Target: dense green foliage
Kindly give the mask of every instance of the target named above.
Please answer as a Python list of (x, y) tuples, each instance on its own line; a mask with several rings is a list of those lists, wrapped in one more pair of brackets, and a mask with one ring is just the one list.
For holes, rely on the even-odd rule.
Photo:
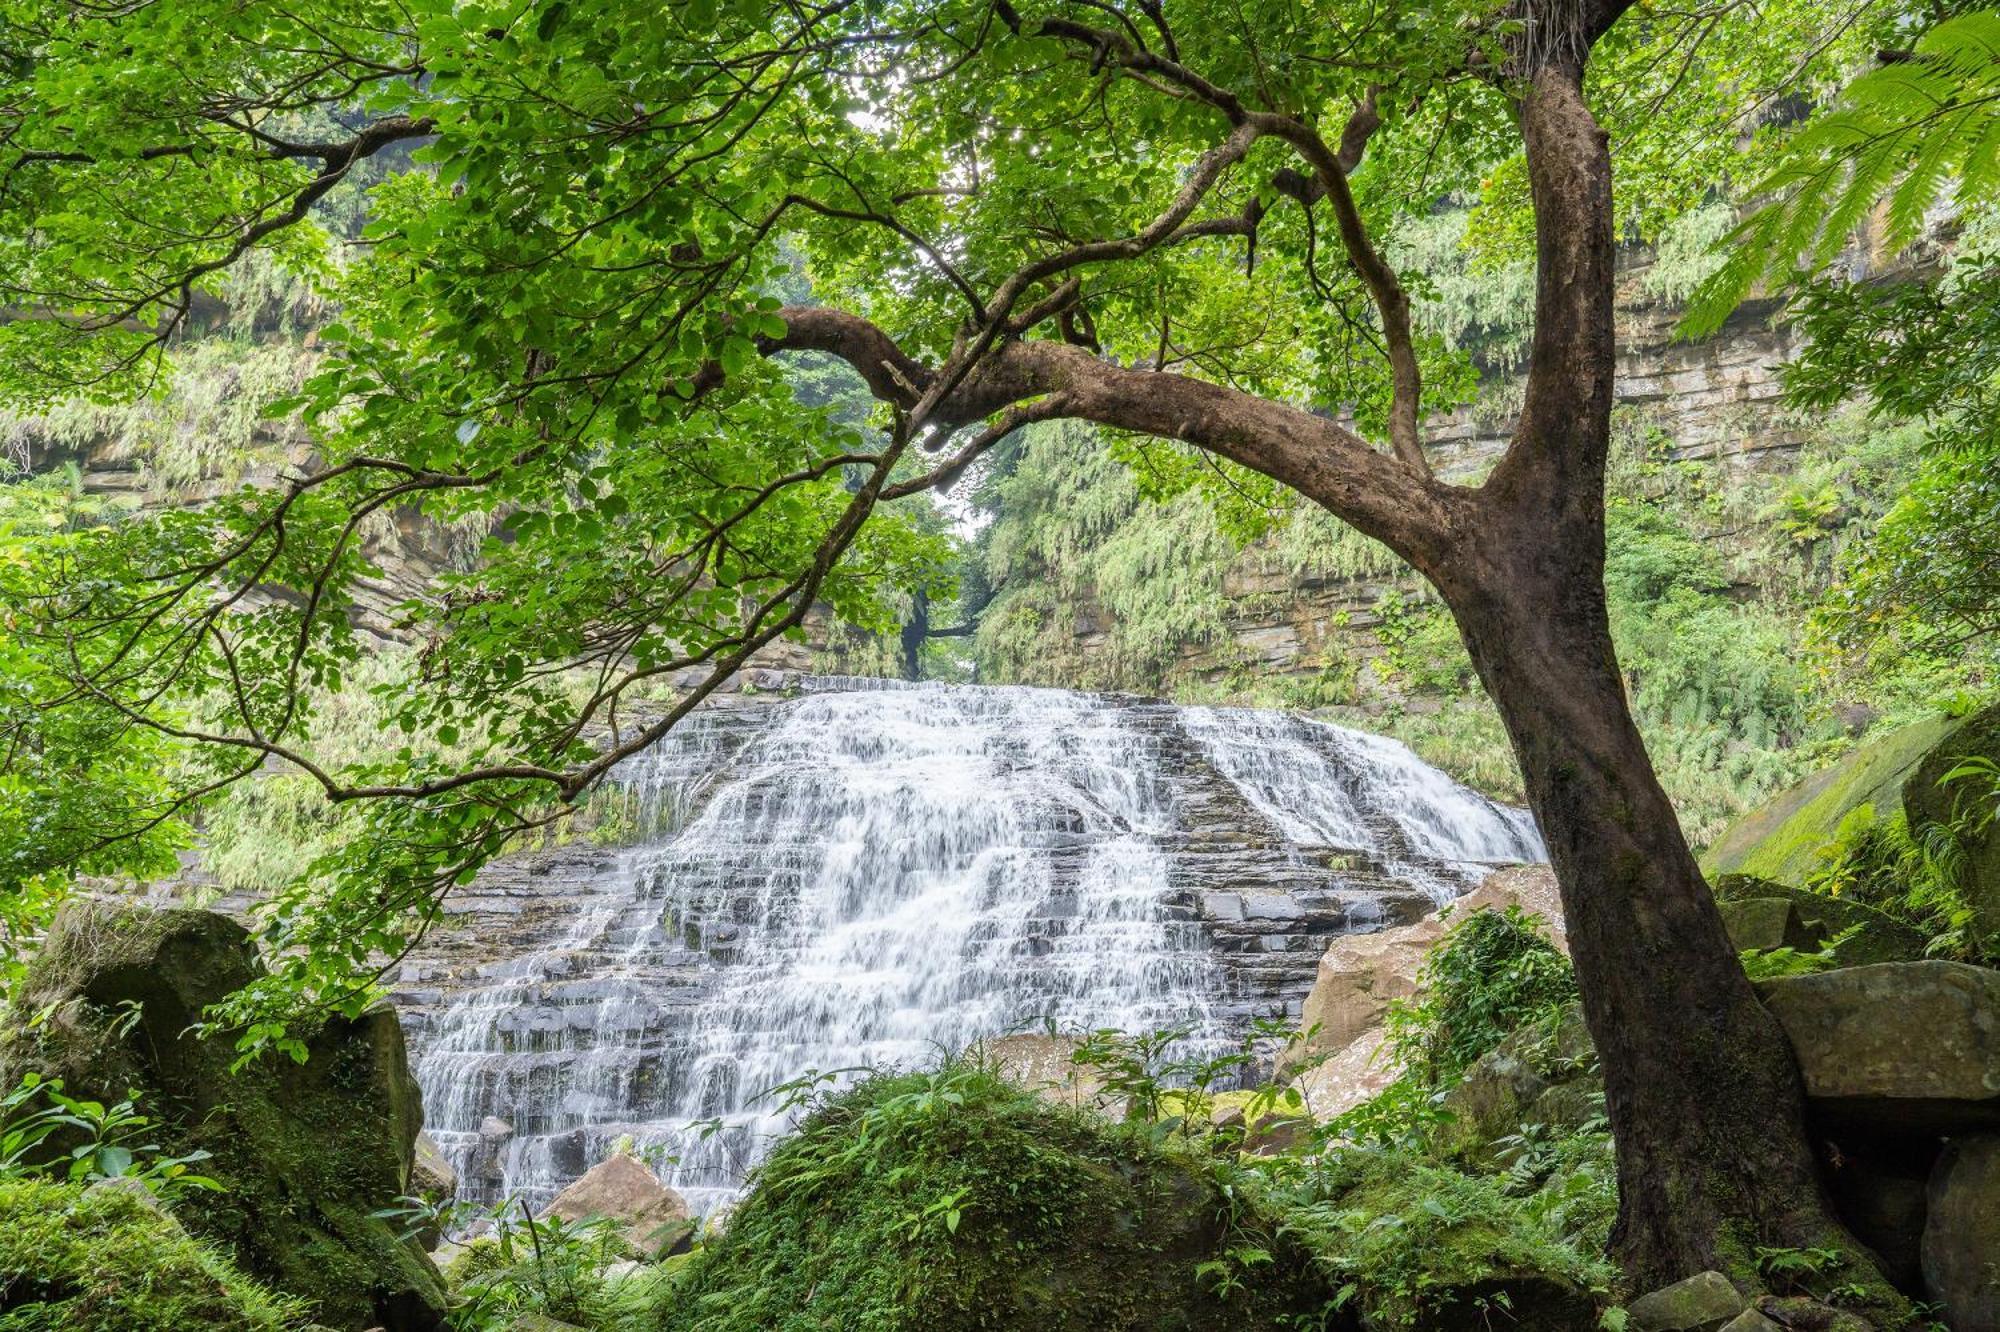
[(0, 1328), (10, 1332), (182, 1332), (195, 1327), (222, 1332), (277, 1332), (300, 1325), (304, 1311), (297, 1302), (272, 1294), (244, 1276), (213, 1249), (190, 1238), (170, 1217), (127, 1191), (85, 1190), (82, 1185), (21, 1178), (0, 1180)]
[(1575, 976), (1567, 960), (1547, 938), (1544, 923), (1512, 906), (1506, 912), (1476, 911), (1454, 924), (1425, 960), (1418, 979), (1419, 997), (1392, 1009), (1388, 1043), (1397, 1063), (1431, 1086), (1454, 1084), (1471, 1064), (1519, 1028), (1552, 1016), (1577, 999)]
[(536, 1315), (600, 1332), (648, 1332), (657, 1325), (654, 1313), (680, 1260), (643, 1267), (628, 1261), (629, 1250), (610, 1223), (599, 1220), (567, 1223), (554, 1219), (537, 1220), (523, 1210), (503, 1204), (497, 1214), (484, 1218), (488, 1229), (456, 1252), (443, 1271), (454, 1302), (447, 1323), (454, 1332), (501, 1332), (519, 1326), (523, 1316)]
[(699, 1332), (804, 1328), (941, 1329), (1039, 1327), (1080, 1330), (1311, 1327), (1331, 1295), (1275, 1220), (1226, 1186), (1225, 1162), (1190, 1152), (1146, 1123), (1113, 1124), (1091, 1113), (1056, 1108), (1002, 1081), (975, 1063), (949, 1062), (930, 1072), (872, 1078), (820, 1105), (764, 1163), (724, 1234), (693, 1259), (660, 1313), (660, 1326)]
[(1909, 49), (1888, 49), (1877, 67), (1848, 83), (1835, 106), (1816, 116), (1785, 143), (1775, 162), (1748, 193), (1764, 201), (1732, 235), (1731, 257), (1706, 284), (1689, 317), (1692, 330), (1712, 331), (1762, 278), (1790, 278), (1796, 265), (1811, 273), (1830, 265), (1877, 206), (1886, 203), (1883, 238), (1889, 250), (1903, 249), (1922, 235), (1928, 213), (1945, 197), (1967, 217), (1978, 216), (2000, 193), (2000, 152), (1996, 152), (1996, 106), (2000, 106), (2000, 12), (1977, 10), (1943, 19), (1924, 30)]
[[(443, 889), (588, 793), (611, 762), (593, 744), (650, 684), (693, 670), (712, 685), (821, 606), (865, 635), (892, 633), (913, 604), (950, 599), (953, 543), (917, 493), (961, 474), (947, 452), (986, 415), (942, 420), (936, 393), (869, 420), (769, 350), (788, 334), (778, 308), (801, 293), (866, 315), (921, 362), (1043, 336), (1293, 402), (1336, 405), (1379, 437), (1391, 394), (1374, 303), (1309, 201), (1269, 188), (1293, 151), (1276, 137), (1217, 147), (1233, 104), (1335, 124), (1362, 99), (1383, 119), (1351, 181), (1358, 212), (1412, 287), (1424, 407), (1452, 408), (1519, 355), (1528, 218), (1506, 49), (1534, 39), (1488, 0), (1306, 17), (1290, 4), (1199, 4), (1134, 16), (1131, 33), (1199, 57), (1202, 97), (1168, 95), (1063, 26), (1105, 19), (1095, 5), (633, 6), (618, 0), (266, 10), (206, 2), (87, 13), (21, 0), (0, 12), (8, 52), (0, 290), (45, 315), (0, 326), (0, 398), (48, 440), (119, 435), (159, 485), (222, 487), (245, 469), (239, 442), (313, 440), (305, 474), (182, 509), (8, 544), (9, 772), (22, 808), (97, 795), (72, 817), (116, 849), (9, 821), (9, 901), (44, 902), (78, 868), (159, 870), (192, 805), (273, 762), (363, 811), (321, 858), (232, 863), (230, 877), (299, 872), (269, 908), (278, 965), (264, 1006), (351, 989), (352, 972), (403, 946)], [(1377, 570), (1380, 556), (1295, 509), (1272, 482), (1176, 446), (1112, 439), (1130, 481), (1046, 459), (997, 484), (1014, 499), (1097, 497), (1076, 516), (1015, 522), (977, 577), (1001, 585), (986, 652), (1023, 661), (1063, 631), (1065, 586), (1038, 590), (1052, 553), (1097, 552), (1094, 591), (1126, 636), (1078, 678), (1153, 674), (1181, 643), (1215, 633), (1219, 568), (1275, 516), (1294, 568)], [(1666, 188), (1620, 190), (1628, 226), (1693, 253), (1680, 213), (1736, 168), (1728, 125), (1772, 86), (1818, 95), (1905, 21), (1893, 4), (1842, 22), (1806, 4), (1695, 30), (1643, 16), (1617, 26), (1592, 59), (1592, 88), (1628, 173)], [(393, 743), (364, 756), (313, 756), (368, 647), (356, 636), (371, 530), (420, 518), (460, 532), (469, 559), (393, 617), (425, 649), (414, 677), (374, 693)], [(1427, 610), (1397, 618), (1387, 670), (1463, 691), (1447, 628)], [(217, 397), (198, 328), (271, 338), (233, 361), (236, 389)], [(1333, 662), (1298, 698), (1337, 702), (1366, 683)], [(1173, 521), (1130, 528), (1112, 520), (1134, 494), (1168, 505)], [(1197, 161), (1216, 169), (1192, 218), (1177, 198)], [(619, 737), (635, 745), (673, 721), (673, 711)], [(1195, 222), (1167, 245), (1158, 217)]]

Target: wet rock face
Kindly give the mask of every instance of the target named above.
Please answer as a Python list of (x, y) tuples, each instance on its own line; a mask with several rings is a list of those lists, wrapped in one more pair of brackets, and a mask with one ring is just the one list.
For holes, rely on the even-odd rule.
[[(329, 1022), (309, 1040), (305, 1064), (271, 1057), (232, 1074), (236, 1051), (228, 1036), (202, 1039), (188, 1032), (205, 1007), (253, 980), (261, 969), (244, 928), (225, 917), (197, 909), (160, 910), (78, 900), (62, 909), (31, 968), (0, 1043), (0, 1079), (10, 1086), (27, 1070), (63, 1079), (68, 1093), (110, 1104), (135, 1091), (169, 1153), (210, 1152), (200, 1169), (223, 1184), (223, 1192), (191, 1196), (175, 1213), (195, 1233), (229, 1247), (248, 1273), (315, 1303), (319, 1322), (340, 1328), (386, 1327), (391, 1332), (428, 1332), (440, 1326), (445, 1296), (436, 1272), (422, 1252), (375, 1213), (408, 1192), (423, 1108), (396, 1015), (384, 1009)], [(48, 1020), (31, 1028), (23, 1015), (47, 1010)]]
[[(1184, 1026), (1210, 1046), (1236, 1040), (1259, 1015), (1297, 1012), (1330, 939), (1415, 919), (1485, 875), (1489, 862), (1540, 855), (1527, 818), (1462, 790), (1391, 743), (1292, 718), (1042, 690), (866, 687), (843, 686), (790, 699), (737, 699), (697, 714), (685, 732), (623, 773), (637, 849), (569, 848), (498, 865), (447, 904), (455, 922), (404, 967), (397, 994), (418, 1051), (438, 1140), (478, 1199), (520, 1190), (541, 1203), (627, 1137), (682, 1158), (668, 1182), (702, 1211), (725, 1198), (787, 1115), (759, 1092), (811, 1069), (921, 1062), (932, 1053), (1042, 1025), (1145, 1031)], [(686, 1127), (715, 1115), (724, 1126), (711, 1140), (685, 1142)], [(480, 1133), (488, 1115), (507, 1121), (507, 1135)]]

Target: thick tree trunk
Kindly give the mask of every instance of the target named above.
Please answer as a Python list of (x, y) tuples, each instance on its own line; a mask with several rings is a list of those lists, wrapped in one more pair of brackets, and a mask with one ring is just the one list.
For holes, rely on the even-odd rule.
[(1450, 605), (1480, 676), (1507, 726), (1559, 883), (1588, 1024), (1601, 1057), (1618, 1162), (1621, 1204), (1613, 1250), (1641, 1290), (1714, 1267), (1755, 1279), (1753, 1246), (1833, 1245), (1867, 1262), (1833, 1217), (1805, 1130), (1802, 1087), (1789, 1044), (1748, 983), (1632, 718), (1611, 641), (1604, 590), (1604, 485), (1615, 367), (1612, 179), (1607, 143), (1582, 96), (1581, 42), (1554, 41), (1550, 60), (1532, 74), (1520, 114), (1538, 226), (1537, 321), (1527, 394), (1515, 442), (1484, 488), (1456, 500), (1447, 538), (1419, 564)]
[(1618, 1159), (1621, 1209), (1612, 1247), (1640, 1290), (1714, 1267), (1749, 1276), (1753, 1245), (1851, 1245), (1832, 1218), (1805, 1133), (1801, 1084), (1789, 1045), (1748, 984), (1632, 719), (1613, 652), (1602, 595), (1602, 531), (1510, 525), (1477, 556), (1477, 580), (1452, 584), (1446, 592), (1481, 677), (1503, 716), (1558, 878), (1588, 1024), (1601, 1057)]

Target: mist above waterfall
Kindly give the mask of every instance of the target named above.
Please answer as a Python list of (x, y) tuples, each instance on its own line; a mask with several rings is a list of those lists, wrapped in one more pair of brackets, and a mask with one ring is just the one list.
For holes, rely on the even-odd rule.
[(1328, 936), (1407, 917), (1466, 888), (1492, 862), (1540, 859), (1541, 845), (1527, 816), (1460, 787), (1392, 741), (1277, 713), (1204, 708), (1040, 689), (841, 682), (821, 681), (797, 698), (705, 708), (614, 778), (648, 837), (571, 885), (570, 909), (521, 951), (456, 977), (412, 1024), (431, 1130), (476, 1196), (544, 1198), (625, 1138), (660, 1155), (663, 1175), (701, 1209), (729, 1196), (788, 1119), (765, 1090), (809, 1073), (898, 1065), (1049, 1020), (1074, 1029), (1191, 1027), (1196, 1041), (1234, 1040), (1256, 1015), (1297, 1009)]

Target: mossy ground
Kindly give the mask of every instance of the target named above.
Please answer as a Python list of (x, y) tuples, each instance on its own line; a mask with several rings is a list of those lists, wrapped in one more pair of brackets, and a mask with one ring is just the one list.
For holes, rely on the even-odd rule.
[(278, 1332), (303, 1323), (302, 1303), (273, 1294), (237, 1270), (220, 1251), (190, 1237), (176, 1222), (126, 1192), (103, 1190), (86, 1194), (82, 1186), (36, 1179), (0, 1180), (0, 1332)]

